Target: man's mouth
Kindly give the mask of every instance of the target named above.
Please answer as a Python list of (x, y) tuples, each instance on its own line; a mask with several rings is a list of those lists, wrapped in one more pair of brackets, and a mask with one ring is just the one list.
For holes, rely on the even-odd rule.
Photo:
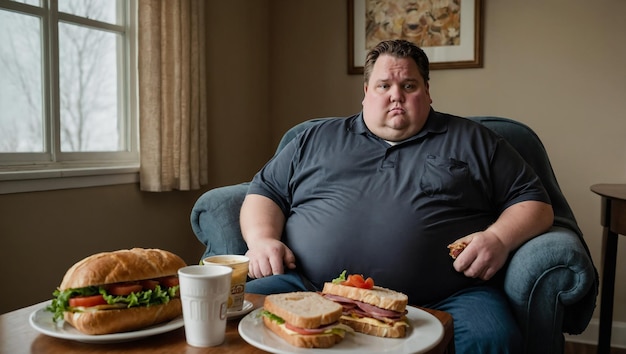
[(405, 113), (404, 109), (403, 109), (400, 107), (393, 107), (387, 112), (395, 114), (401, 114)]

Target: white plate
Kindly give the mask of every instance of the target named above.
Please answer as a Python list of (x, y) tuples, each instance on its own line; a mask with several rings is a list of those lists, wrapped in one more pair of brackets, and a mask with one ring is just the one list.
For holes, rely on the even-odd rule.
[(253, 305), (250, 301), (244, 300), (243, 306), (241, 310), (235, 311), (228, 310), (227, 313), (227, 317), (228, 319), (232, 319), (240, 317), (246, 314), (247, 314), (253, 310)]
[(360, 333), (348, 333), (340, 343), (330, 348), (317, 349), (299, 348), (289, 344), (264, 326), (263, 321), (259, 314), (262, 308), (256, 310), (249, 314), (240, 321), (238, 329), (241, 336), (248, 343), (260, 349), (279, 354), (298, 353), (313, 354), (311, 353), (334, 354), (356, 353), (365, 354), (390, 353), (422, 353), (431, 349), (442, 340), (444, 332), (443, 326), (439, 320), (428, 312), (412, 307), (407, 307), (408, 311), (407, 318), (410, 325), (405, 338), (384, 338), (367, 335)]
[(136, 331), (99, 335), (89, 335), (80, 332), (70, 325), (61, 320), (55, 323), (52, 319), (54, 314), (44, 309), (51, 303), (48, 300), (42, 307), (31, 314), (29, 320), (30, 324), (33, 328), (41, 333), (54, 337), (89, 343), (110, 343), (130, 341), (174, 330), (184, 326), (182, 315), (172, 320), (140, 330)]

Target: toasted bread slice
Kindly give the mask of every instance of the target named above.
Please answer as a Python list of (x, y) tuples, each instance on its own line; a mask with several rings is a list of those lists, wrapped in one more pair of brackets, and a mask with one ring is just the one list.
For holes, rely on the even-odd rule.
[(280, 317), (288, 323), (297, 327), (312, 329), (337, 322), (342, 314), (342, 306), (339, 304), (325, 298), (319, 294), (314, 292), (292, 292), (290, 293), (274, 294), (266, 296), (264, 303), (265, 310), (274, 314)]
[(372, 289), (365, 289), (326, 282), (322, 291), (323, 294), (329, 294), (336, 295), (363, 302), (388, 310), (400, 312), (404, 312), (408, 303), (408, 296), (402, 293), (375, 285)]
[(296, 347), (311, 348), (326, 348), (331, 347), (343, 340), (343, 337), (337, 334), (329, 333), (311, 335), (299, 334), (291, 331), (285, 327), (285, 324), (279, 324), (266, 317), (263, 317), (263, 321), (266, 326), (288, 343)]
[(369, 335), (390, 338), (402, 338), (406, 336), (406, 328), (409, 326), (406, 320), (397, 321), (392, 324), (388, 324), (384, 322), (371, 318), (363, 318), (353, 317), (349, 315), (345, 315), (340, 318), (340, 323), (347, 325), (352, 328), (357, 332), (363, 333)]

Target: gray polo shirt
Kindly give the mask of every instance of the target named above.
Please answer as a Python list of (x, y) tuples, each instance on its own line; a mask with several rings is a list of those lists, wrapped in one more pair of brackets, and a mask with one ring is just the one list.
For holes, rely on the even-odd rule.
[(405, 292), (412, 304), (424, 304), (439, 300), (477, 281), (455, 271), (446, 246), (458, 238), (488, 227), (505, 208), (522, 201), (537, 200), (549, 203), (549, 197), (534, 172), (505, 140), (484, 126), (466, 119), (431, 111), (427, 123), (416, 136), (393, 146), (371, 133), (365, 125), (361, 114), (347, 118), (329, 119), (308, 129), (296, 137), (255, 176), (249, 188), (249, 194), (259, 194), (270, 198), (281, 208), (287, 219), (282, 241), (296, 254), (298, 270), (319, 289), (343, 270), (372, 277), (378, 285)]

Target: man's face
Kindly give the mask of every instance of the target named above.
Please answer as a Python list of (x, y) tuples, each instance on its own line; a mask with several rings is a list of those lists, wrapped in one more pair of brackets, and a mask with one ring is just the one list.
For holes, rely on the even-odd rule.
[(401, 141), (414, 135), (420, 131), (426, 122), (432, 101), (429, 92), (429, 87), (422, 77), (415, 62), (410, 58), (399, 58), (384, 54), (379, 57), (375, 63), (368, 82), (364, 86), (363, 113), (364, 121), (371, 132), (388, 141)]

